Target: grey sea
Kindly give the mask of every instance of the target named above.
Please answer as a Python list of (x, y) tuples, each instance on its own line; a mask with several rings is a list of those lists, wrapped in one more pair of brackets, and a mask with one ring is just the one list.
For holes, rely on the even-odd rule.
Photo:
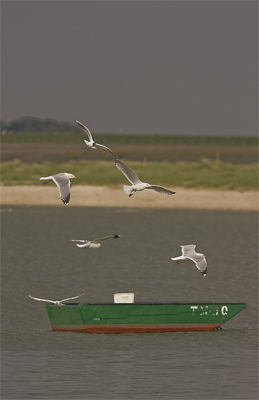
[[(258, 225), (257, 212), (248, 212), (104, 208), (65, 207), (61, 203), (59, 207), (2, 207), (1, 212), (2, 244), (2, 349), (1, 353), (2, 371), (2, 399), (88, 399), (175, 399), (195, 400), (200, 399), (258, 399)], [(222, 330), (203, 332), (184, 332), (151, 334), (89, 334), (52, 331), (44, 304), (30, 299), (27, 295), (54, 300), (82, 294), (81, 302), (112, 302), (114, 292), (135, 292), (135, 301), (179, 301), (246, 302), (248, 307), (224, 325)], [(191, 261), (176, 265), (170, 258), (181, 254), (180, 244), (197, 244), (196, 250), (208, 256), (208, 272), (206, 277), (202, 276)], [(105, 241), (99, 249), (80, 249), (70, 239), (91, 239), (120, 233), (120, 239)]]

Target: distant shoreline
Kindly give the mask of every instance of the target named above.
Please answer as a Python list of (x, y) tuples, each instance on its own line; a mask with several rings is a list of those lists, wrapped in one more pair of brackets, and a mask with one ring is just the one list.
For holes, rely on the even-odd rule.
[[(144, 191), (136, 194), (130, 198), (126, 195), (122, 188), (114, 188), (102, 186), (86, 186), (74, 185), (71, 190), (71, 198), (68, 206), (106, 207), (145, 208), (184, 209), (197, 209), (220, 210), (245, 211), (258, 211), (258, 191), (252, 191), (243, 192), (208, 189), (188, 189), (179, 187), (174, 189), (177, 194), (170, 196), (162, 195), (149, 191)], [(57, 187), (35, 186), (8, 186), (0, 185), (1, 192), (0, 205), (18, 205), (63, 206), (58, 191)]]

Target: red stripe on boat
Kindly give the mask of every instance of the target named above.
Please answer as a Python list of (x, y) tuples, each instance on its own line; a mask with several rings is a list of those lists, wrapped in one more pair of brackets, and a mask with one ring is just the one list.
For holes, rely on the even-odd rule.
[(77, 332), (100, 333), (147, 333), (151, 332), (156, 333), (168, 332), (187, 331), (206, 331), (215, 329), (223, 324), (164, 324), (144, 325), (127, 324), (123, 325), (52, 325), (52, 331), (68, 331)]

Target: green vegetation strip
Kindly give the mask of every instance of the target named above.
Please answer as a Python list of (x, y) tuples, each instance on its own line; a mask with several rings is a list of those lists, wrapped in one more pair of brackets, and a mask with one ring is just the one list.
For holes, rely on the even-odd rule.
[[(135, 171), (142, 181), (152, 184), (157, 184), (171, 188), (179, 186), (189, 188), (215, 188), (244, 191), (249, 190), (257, 190), (258, 186), (258, 163), (248, 164), (233, 164), (216, 161), (204, 160), (198, 162), (181, 162), (175, 163), (161, 162), (163, 163), (151, 162), (144, 163), (136, 162), (127, 162), (127, 165)], [(48, 162), (42, 163), (27, 164), (17, 160), (10, 162), (5, 162), (1, 163), (1, 180), (4, 185), (43, 185), (38, 179), (42, 176), (48, 176), (56, 173), (65, 172), (73, 173), (79, 179), (73, 180), (73, 184), (104, 186), (102, 185), (113, 186), (129, 183), (122, 173), (116, 168), (113, 162), (101, 161), (72, 161), (57, 164)]]
[[(129, 145), (169, 145), (174, 146), (179, 145), (186, 146), (190, 145), (193, 146), (197, 145), (212, 146), (258, 146), (258, 137), (239, 137), (217, 136), (194, 136), (172, 135), (159, 135), (161, 134), (148, 135), (138, 134), (140, 135), (126, 134), (96, 134), (92, 132), (96, 142), (108, 145), (112, 144)], [(55, 143), (72, 144), (83, 143), (84, 138), (88, 140), (86, 133), (78, 131), (78, 133), (64, 132), (45, 132), (47, 133), (41, 132), (18, 132), (2, 134), (1, 139), (2, 143), (47, 143), (51, 144)]]

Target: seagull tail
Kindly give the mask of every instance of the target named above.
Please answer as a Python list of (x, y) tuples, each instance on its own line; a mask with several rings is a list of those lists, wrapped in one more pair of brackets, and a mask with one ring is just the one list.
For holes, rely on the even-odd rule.
[[(84, 142), (86, 145), (85, 149), (89, 150), (91, 148), (91, 146), (89, 146), (89, 142), (86, 140), (84, 140)], [(92, 147), (93, 148), (95, 149), (97, 147), (93, 146)]]
[(130, 196), (134, 194), (134, 191), (132, 191), (132, 186), (124, 185), (124, 187), (123, 187), (126, 194)]

